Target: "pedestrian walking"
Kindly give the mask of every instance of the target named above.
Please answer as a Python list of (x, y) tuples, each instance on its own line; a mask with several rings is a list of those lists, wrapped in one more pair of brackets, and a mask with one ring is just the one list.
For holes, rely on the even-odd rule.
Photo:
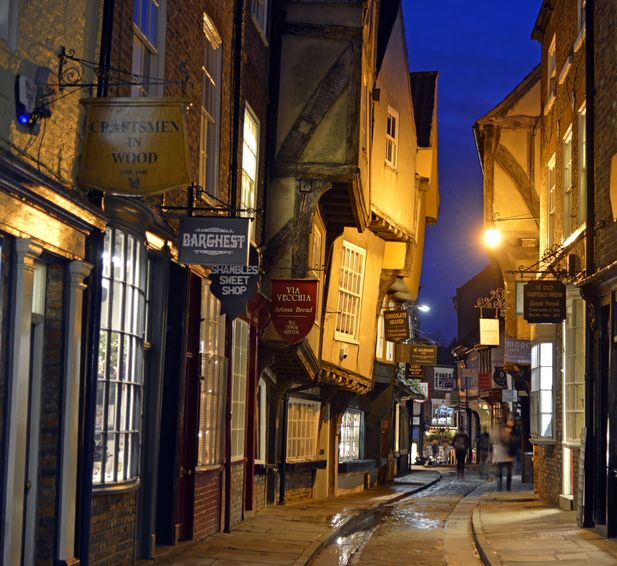
[(482, 432), (478, 439), (477, 445), (476, 447), (477, 451), (481, 477), (488, 479), (488, 457), (490, 445), (490, 438), (488, 433), (486, 427), (483, 427)]
[(509, 452), (508, 449), (510, 438), (510, 429), (499, 422), (493, 429), (491, 436), (491, 443), (493, 447), (494, 462), (497, 464), (498, 480), (498, 491), (502, 491), (502, 481), (503, 469), (506, 468), (506, 485), (507, 491), (511, 491), (512, 469), (514, 458)]
[(438, 465), (439, 447), (438, 441), (435, 438), (432, 443), (432, 445), (433, 465)]
[(520, 474), (522, 469), (522, 457), (521, 434), (522, 436), (520, 425), (515, 419), (510, 419), (508, 423), (510, 438), (510, 452), (513, 457), (514, 455), (514, 474)]
[(456, 433), (453, 440), (453, 446), (455, 451), (455, 455), (457, 463), (457, 479), (464, 479), (465, 469), (465, 461), (470, 444), (469, 436), (460, 428)]

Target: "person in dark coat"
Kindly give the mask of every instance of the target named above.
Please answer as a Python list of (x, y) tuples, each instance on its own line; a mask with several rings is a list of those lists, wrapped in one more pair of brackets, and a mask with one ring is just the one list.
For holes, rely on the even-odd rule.
[(453, 447), (454, 447), (457, 464), (457, 479), (464, 479), (465, 469), (465, 461), (470, 444), (469, 436), (460, 428), (455, 435), (453, 441)]
[(486, 428), (483, 428), (482, 432), (479, 438), (478, 437), (477, 448), (478, 462), (480, 466), (481, 477), (488, 478), (488, 457), (490, 446), (490, 438)]

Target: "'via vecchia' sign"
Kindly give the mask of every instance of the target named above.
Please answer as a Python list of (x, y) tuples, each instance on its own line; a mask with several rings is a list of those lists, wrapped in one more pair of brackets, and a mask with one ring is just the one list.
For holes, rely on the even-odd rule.
[(282, 338), (290, 344), (295, 344), (307, 336), (314, 324), (317, 307), (317, 279), (272, 279), (271, 317), (274, 327)]
[(249, 218), (189, 217), (184, 217), (180, 219), (179, 234), (179, 253), (178, 262), (184, 264), (204, 264), (247, 265), (249, 246)]
[(161, 193), (176, 187), (189, 185), (190, 181), (185, 120), (186, 108), (191, 101), (187, 99), (143, 97), (139, 98), (100, 98), (79, 100), (87, 111), (84, 140), (79, 178), (79, 184), (115, 194), (139, 196)]

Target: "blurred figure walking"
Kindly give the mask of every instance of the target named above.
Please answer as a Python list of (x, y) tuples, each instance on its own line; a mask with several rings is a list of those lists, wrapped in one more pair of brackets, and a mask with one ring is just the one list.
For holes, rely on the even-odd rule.
[(493, 446), (494, 461), (496, 462), (498, 470), (498, 491), (502, 491), (502, 482), (503, 468), (506, 467), (506, 485), (507, 491), (511, 491), (512, 469), (512, 465), (514, 458), (508, 451), (510, 436), (510, 429), (499, 422), (493, 429), (491, 436), (491, 443)]
[(480, 468), (480, 473), (482, 478), (488, 479), (488, 473), (489, 469), (488, 464), (488, 457), (490, 445), (490, 438), (488, 433), (486, 427), (483, 427), (481, 435), (478, 439), (477, 446), (478, 461)]
[(470, 440), (468, 435), (460, 428), (455, 435), (453, 441), (453, 447), (454, 447), (457, 464), (457, 479), (464, 479), (465, 469), (465, 461), (470, 445)]

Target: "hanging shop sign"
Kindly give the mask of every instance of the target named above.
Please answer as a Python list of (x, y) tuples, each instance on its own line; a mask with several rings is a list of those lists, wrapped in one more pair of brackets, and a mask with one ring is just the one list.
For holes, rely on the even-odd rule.
[(176, 187), (189, 185), (191, 180), (188, 160), (186, 127), (185, 122), (186, 109), (191, 102), (189, 99), (144, 97), (140, 98), (100, 98), (79, 100), (87, 112), (79, 181), (81, 185), (116, 194), (139, 196), (161, 193)]
[(272, 279), (271, 317), (274, 327), (282, 338), (290, 344), (296, 344), (308, 335), (315, 321), (317, 306), (317, 299), (318, 279)]
[(490, 373), (486, 372), (478, 372), (478, 389), (483, 391), (490, 390), (492, 385), (491, 381), (491, 377)]
[(437, 363), (437, 346), (424, 343), (411, 343), (407, 344), (396, 344), (395, 349), (395, 361), (398, 363), (409, 363), (413, 365), (424, 366), (435, 366)]
[(488, 319), (480, 318), (480, 341), (481, 345), (493, 345), (498, 346), (500, 342), (499, 339), (499, 319), (494, 318), (492, 319)]
[(425, 366), (406, 364), (407, 370), (407, 379), (423, 379), (425, 374), (424, 367)]
[(524, 318), (528, 323), (543, 324), (559, 324), (565, 319), (566, 309), (566, 290), (565, 285), (558, 281), (528, 281), (524, 287)]
[(259, 261), (258, 254), (255, 248), (251, 248), (249, 258), (249, 265), (224, 265), (216, 264), (211, 266), (211, 271), (209, 278), (211, 282), (210, 289), (212, 293), (221, 303), (220, 314), (229, 316), (233, 321), (239, 314), (246, 315), (246, 306), (248, 302), (258, 292), (260, 275), (259, 274)]
[[(179, 254), (178, 261), (183, 264), (204, 264), (208, 265), (217, 264), (247, 266), (250, 245), (249, 232), (249, 218), (189, 217), (180, 218), (178, 250)], [(228, 275), (235, 275), (231, 271)]]
[(422, 393), (425, 397), (424, 399), (414, 399), (415, 404), (416, 403), (424, 403), (428, 400), (429, 390), (429, 386), (428, 382), (419, 382), (419, 384), (418, 385)]
[(531, 344), (530, 340), (509, 338), (506, 338), (505, 359), (505, 363), (520, 364), (531, 364)]
[(502, 401), (505, 402), (518, 402), (518, 394), (517, 390), (508, 389), (504, 389), (502, 392)]
[(384, 313), (384, 330), (385, 340), (398, 343), (406, 341), (410, 338), (409, 327), (409, 319), (407, 310), (386, 310)]
[(467, 390), (472, 388), (474, 384), (477, 384), (477, 375), (478, 371), (477, 368), (462, 368), (461, 371), (461, 387)]
[(507, 375), (503, 367), (496, 367), (494, 373), (492, 377), (494, 384), (493, 383), (495, 389), (503, 389), (507, 387)]

